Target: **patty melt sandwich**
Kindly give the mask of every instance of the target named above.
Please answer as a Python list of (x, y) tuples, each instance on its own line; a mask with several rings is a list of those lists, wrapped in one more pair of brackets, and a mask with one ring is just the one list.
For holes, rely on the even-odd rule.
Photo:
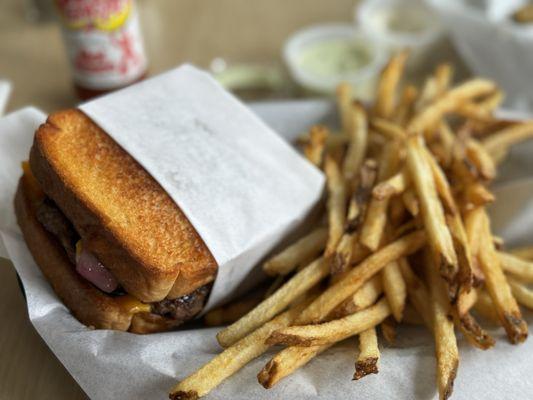
[(217, 264), (207, 247), (180, 209), (163, 189), (141, 166), (101, 129), (79, 110), (69, 110), (52, 114), (36, 132), (28, 163), (23, 164), (24, 173), (19, 183), (15, 201), (17, 219), (27, 244), (35, 260), (57, 294), (81, 323), (99, 329), (112, 329), (141, 333), (148, 333), (171, 329), (192, 318), (202, 310), (217, 270)]

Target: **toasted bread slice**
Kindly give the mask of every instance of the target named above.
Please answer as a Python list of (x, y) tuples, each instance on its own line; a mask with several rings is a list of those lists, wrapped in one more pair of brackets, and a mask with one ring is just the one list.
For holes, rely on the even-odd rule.
[(87, 326), (99, 329), (110, 329), (126, 331), (137, 333), (150, 333), (163, 331), (171, 329), (182, 322), (148, 312), (135, 313), (121, 301), (122, 297), (113, 297), (105, 294), (79, 275), (69, 260), (63, 248), (44, 228), (38, 221), (35, 214), (36, 199), (34, 193), (23, 176), (19, 182), (15, 199), (15, 212), (26, 243), (36, 262), (56, 293), (79, 321)]
[(53, 200), (72, 223), (86, 245), (113, 274), (126, 291), (144, 302), (153, 302), (168, 298), (176, 298), (189, 293), (213, 280), (216, 274), (217, 265), (209, 250), (180, 209), (154, 179), (108, 135), (79, 110), (67, 110), (50, 115), (46, 123), (40, 126), (36, 133), (30, 156), (31, 170), (46, 194)]

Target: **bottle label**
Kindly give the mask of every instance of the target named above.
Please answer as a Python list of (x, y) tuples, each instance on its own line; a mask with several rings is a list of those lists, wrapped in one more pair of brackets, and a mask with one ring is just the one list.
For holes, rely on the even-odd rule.
[(63, 33), (65, 40), (67, 53), (71, 63), (75, 82), (86, 89), (105, 90), (124, 86), (137, 80), (145, 73), (147, 65), (140, 28), (138, 15), (134, 6), (133, 0), (55, 0), (63, 25)]

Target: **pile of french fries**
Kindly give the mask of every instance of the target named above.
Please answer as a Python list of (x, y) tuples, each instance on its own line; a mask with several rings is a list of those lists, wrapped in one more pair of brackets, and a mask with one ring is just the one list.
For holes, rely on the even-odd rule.
[(377, 372), (380, 355), (376, 330), (379, 326), (385, 340), (393, 342), (399, 322), (423, 324), (434, 336), (437, 371), (437, 386), (441, 400), (451, 395), (459, 361), (456, 335), (460, 332), (472, 346), (485, 350), (493, 346), (496, 340), (477, 322), (479, 317), (498, 323), (503, 327), (511, 344), (518, 344), (527, 338), (528, 326), (522, 317), (519, 304), (533, 309), (533, 293), (526, 284), (533, 282), (533, 247), (504, 252), (501, 239), (492, 234), (486, 206), (495, 200), (488, 186), (495, 177), (496, 167), (505, 157), (511, 145), (533, 136), (533, 122), (502, 121), (495, 118), (494, 111), (502, 100), (502, 93), (492, 81), (476, 78), (452, 87), (452, 68), (446, 64), (439, 66), (420, 88), (401, 82), (408, 53), (402, 52), (393, 57), (382, 71), (377, 87), (375, 104), (368, 106), (354, 100), (351, 87), (345, 83), (338, 86), (337, 97), (342, 132), (332, 133), (326, 126), (314, 126), (300, 140), (305, 156), (326, 174), (327, 194), (324, 219), (305, 236), (265, 262), (264, 271), (276, 279), (267, 295), (212, 311), (205, 319), (212, 324), (233, 322), (217, 334), (218, 341), (225, 350), (174, 387), (170, 399), (195, 399), (205, 395), (249, 362), (275, 345), (285, 346), (271, 358), (257, 375), (260, 385), (270, 388), (337, 342), (357, 335), (359, 351), (354, 350), (354, 381)]

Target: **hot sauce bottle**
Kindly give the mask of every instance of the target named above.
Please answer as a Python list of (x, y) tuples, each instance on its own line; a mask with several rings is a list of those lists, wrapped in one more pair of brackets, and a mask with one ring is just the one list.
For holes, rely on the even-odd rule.
[(134, 0), (55, 0), (62, 28), (66, 50), (71, 65), (75, 88), (80, 98), (85, 99), (100, 95), (126, 86), (140, 80), (147, 74), (147, 64), (136, 6)]

